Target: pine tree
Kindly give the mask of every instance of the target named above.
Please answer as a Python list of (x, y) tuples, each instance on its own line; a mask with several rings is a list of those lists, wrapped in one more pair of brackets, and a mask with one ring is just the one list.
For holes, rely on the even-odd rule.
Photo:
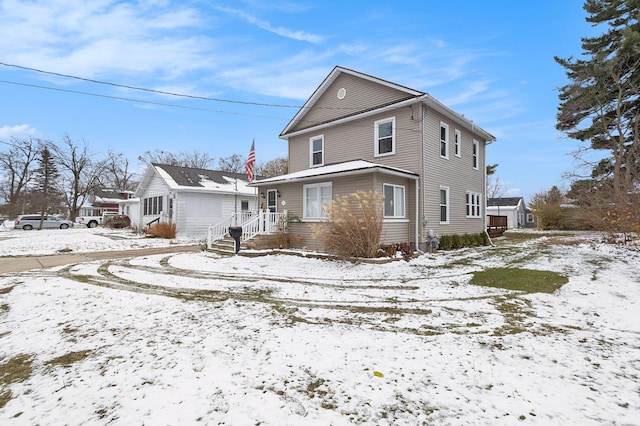
[(40, 207), (41, 219), (40, 224), (38, 229), (42, 229), (43, 221), (46, 214), (48, 213), (52, 198), (56, 195), (55, 186), (55, 181), (59, 178), (60, 174), (57, 165), (56, 160), (52, 154), (49, 146), (45, 143), (41, 147), (38, 159), (38, 167), (35, 171), (36, 190), (41, 194), (41, 203)]
[(556, 127), (570, 137), (590, 144), (589, 149), (609, 151), (609, 155), (592, 168), (592, 185), (617, 195), (633, 193), (638, 187), (640, 176), (640, 25), (638, 21), (640, 14), (640, 0), (586, 0), (584, 8), (589, 15), (586, 20), (594, 25), (606, 24), (609, 28), (600, 36), (582, 38), (583, 59), (563, 59), (556, 57), (555, 61), (565, 68), (570, 83), (560, 88), (560, 104)]

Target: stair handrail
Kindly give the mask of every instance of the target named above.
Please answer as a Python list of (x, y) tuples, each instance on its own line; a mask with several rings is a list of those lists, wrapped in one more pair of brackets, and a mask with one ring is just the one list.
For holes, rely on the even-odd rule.
[(261, 211), (257, 214), (245, 211), (239, 214), (234, 213), (214, 225), (209, 227), (207, 242), (208, 248), (211, 248), (215, 242), (224, 238), (229, 232), (229, 226), (242, 226), (241, 244), (260, 234), (272, 234), (277, 232), (280, 222), (286, 219), (286, 213), (267, 212)]

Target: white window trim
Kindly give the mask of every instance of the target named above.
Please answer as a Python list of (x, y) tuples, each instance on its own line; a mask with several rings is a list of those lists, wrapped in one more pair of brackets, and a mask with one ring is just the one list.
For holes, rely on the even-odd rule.
[(480, 145), (478, 141), (474, 140), (473, 141), (473, 149), (475, 152), (474, 154), (472, 150), (472, 161), (473, 169), (475, 170), (479, 170), (480, 158)]
[[(306, 195), (307, 193), (307, 189), (313, 187), (318, 188), (318, 196), (321, 202), (321, 187), (328, 187), (332, 189), (332, 182), (323, 182), (321, 183), (317, 183), (313, 184), (303, 185), (302, 198), (303, 196), (303, 220), (313, 222), (318, 222), (326, 218), (326, 216), (313, 217), (307, 216), (307, 199)], [(319, 207), (321, 211), (324, 206), (320, 205)], [(333, 193), (332, 196), (333, 199)]]
[[(379, 157), (383, 156), (394, 155), (396, 151), (396, 121), (395, 116), (387, 118), (374, 121), (374, 157)], [(392, 140), (392, 148), (391, 152), (383, 153), (379, 152), (379, 125), (389, 122), (393, 123), (392, 124), (392, 132), (391, 136)]]
[[(439, 134), (438, 137), (439, 142), (438, 147), (440, 155), (441, 158), (448, 159), (449, 157), (449, 127), (446, 123), (442, 122), (440, 122)], [(445, 130), (445, 141), (444, 139), (445, 147), (445, 154), (443, 157), (442, 152), (442, 146), (441, 148), (442, 142), (443, 142), (441, 138), (442, 128), (446, 129)]]
[[(324, 141), (324, 134), (320, 134), (322, 135), (317, 135), (310, 138), (309, 141), (309, 150), (310, 154), (309, 163), (311, 168), (315, 167), (319, 167), (324, 165), (325, 156)], [(322, 159), (321, 163), (317, 164), (313, 164), (313, 156), (314, 152), (313, 147), (313, 141), (320, 139), (322, 143), (321, 154), (322, 152)]]
[(450, 222), (450, 192), (449, 187), (444, 186), (440, 186), (439, 188), (438, 195), (438, 201), (439, 201), (438, 205), (439, 207), (438, 212), (439, 220), (440, 218), (441, 220), (440, 207), (441, 209), (442, 205), (440, 202), (440, 193), (442, 190), (446, 191), (446, 211), (447, 219), (446, 221), (442, 221), (440, 220), (440, 224), (449, 224)]
[(454, 134), (454, 138), (455, 138), (454, 142), (455, 146), (454, 148), (455, 152), (455, 156), (460, 158), (461, 156), (461, 143), (462, 139), (460, 130), (456, 129), (455, 128)]
[[(394, 189), (394, 214), (395, 215), (391, 216), (384, 215), (384, 207), (383, 210), (383, 218), (386, 219), (405, 219), (406, 217), (406, 190), (405, 186), (401, 185), (391, 184), (383, 184), (383, 194), (385, 193), (384, 188), (387, 187), (393, 187)], [(402, 189), (403, 197), (403, 207), (402, 205), (403, 215), (401, 216), (396, 216), (395, 213), (395, 192), (396, 188), (400, 188)]]
[[(466, 194), (465, 206), (466, 210), (466, 217), (469, 218), (477, 219), (482, 217), (482, 204), (481, 200), (482, 194), (477, 192), (467, 191)], [(474, 210), (476, 211), (476, 214), (473, 214)], [(471, 214), (468, 212), (471, 211)]]

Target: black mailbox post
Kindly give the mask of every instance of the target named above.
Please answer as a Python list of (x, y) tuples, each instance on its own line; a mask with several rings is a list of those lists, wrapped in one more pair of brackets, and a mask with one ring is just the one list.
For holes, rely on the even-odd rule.
[(240, 248), (240, 240), (242, 233), (242, 227), (236, 226), (234, 227), (229, 227), (229, 232), (230, 236), (234, 239), (235, 243), (235, 251), (236, 255), (239, 252)]

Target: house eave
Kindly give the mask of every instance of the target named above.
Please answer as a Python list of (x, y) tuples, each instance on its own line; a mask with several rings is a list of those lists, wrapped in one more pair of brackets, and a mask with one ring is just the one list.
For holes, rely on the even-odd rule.
[(288, 134), (284, 132), (279, 135), (280, 139), (287, 140), (291, 137), (293, 137), (310, 132), (316, 132), (320, 130), (340, 124), (349, 122), (382, 113), (413, 104), (422, 100), (424, 95), (414, 97), (400, 101), (399, 102), (383, 106), (383, 107), (370, 110), (357, 114), (322, 123), (293, 132)]
[(464, 127), (473, 133), (482, 137), (488, 145), (496, 140), (495, 136), (478, 126), (471, 120), (468, 119), (463, 115), (456, 112), (439, 101), (430, 95), (426, 94), (423, 97), (423, 102), (426, 106), (431, 108), (448, 118)]
[(418, 174), (403, 170), (390, 168), (386, 166), (373, 163), (369, 166), (356, 168), (352, 169), (322, 172), (306, 176), (297, 176), (285, 175), (254, 182), (248, 185), (253, 187), (272, 186), (278, 184), (284, 184), (301, 182), (314, 181), (325, 178), (338, 178), (375, 173), (381, 173), (387, 175), (400, 177), (417, 181), (420, 178)]

